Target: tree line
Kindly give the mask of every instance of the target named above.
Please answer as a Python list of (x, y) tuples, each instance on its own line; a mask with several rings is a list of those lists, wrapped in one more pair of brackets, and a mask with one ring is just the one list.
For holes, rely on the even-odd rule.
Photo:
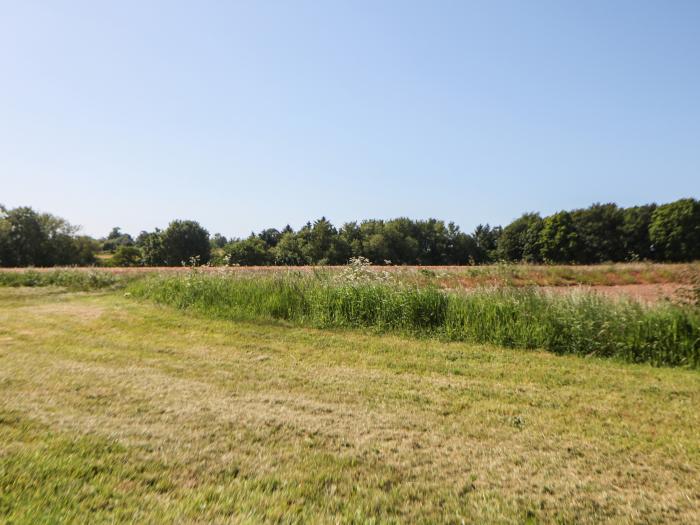
[(584, 264), (645, 260), (663, 262), (676, 262), (700, 259), (700, 201), (688, 197), (663, 205), (650, 204), (625, 208), (612, 204), (594, 204), (587, 208), (559, 212), (543, 217), (537, 213), (526, 213), (506, 226), (478, 225), (472, 233), (463, 232), (456, 224), (435, 219), (415, 220), (404, 218), (348, 222), (337, 228), (324, 217), (306, 224), (296, 231), (288, 225), (281, 229), (269, 228), (242, 239), (228, 239), (218, 233), (212, 236), (197, 221), (175, 220), (165, 230), (143, 231), (135, 238), (115, 227), (103, 240), (78, 235), (78, 230), (63, 219), (25, 207), (8, 210), (0, 206), (0, 266), (19, 266), (90, 265), (98, 263), (97, 252), (112, 253), (105, 263), (118, 266), (177, 266), (188, 263), (227, 265), (343, 265), (352, 257), (362, 256), (375, 264), (418, 265), (452, 265), (483, 264), (501, 261), (514, 262)]

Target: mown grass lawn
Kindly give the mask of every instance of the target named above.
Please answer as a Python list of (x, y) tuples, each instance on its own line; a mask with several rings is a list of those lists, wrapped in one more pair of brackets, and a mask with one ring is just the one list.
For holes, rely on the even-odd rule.
[(441, 522), (700, 523), (700, 372), (682, 369), (661, 369), (612, 361), (399, 337), (292, 327), (279, 323), (237, 323), (207, 319), (123, 296), (123, 292), (70, 293), (54, 288), (0, 288), (0, 522), (18, 523), (177, 522)]

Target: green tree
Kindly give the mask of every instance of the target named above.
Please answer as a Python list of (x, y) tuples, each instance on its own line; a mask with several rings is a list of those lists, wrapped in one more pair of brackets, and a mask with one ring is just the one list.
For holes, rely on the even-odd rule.
[(499, 259), (507, 261), (515, 261), (536, 262), (540, 260), (539, 251), (539, 236), (544, 222), (538, 213), (525, 213), (520, 218), (516, 219), (504, 228), (498, 239), (496, 252)]
[(51, 266), (49, 243), (49, 238), (41, 219), (40, 214), (28, 207), (19, 207), (7, 211), (5, 218), (9, 227), (9, 235), (7, 240), (8, 248), (7, 265), (20, 267), (29, 266)]
[(97, 249), (97, 245), (92, 243), (82, 243), (79, 249), (76, 235), (79, 228), (70, 224), (65, 219), (46, 213), (41, 213), (39, 217), (43, 230), (48, 238), (48, 243), (47, 247), (48, 255), (47, 265), (78, 265), (84, 263), (83, 257), (81, 253), (82, 250), (88, 250), (92, 245), (93, 251)]
[(79, 265), (94, 264), (97, 245), (94, 240), (86, 236), (76, 236), (78, 228), (59, 217), (46, 213), (39, 213), (28, 207), (21, 207), (8, 210), (0, 206), (0, 266), (34, 266)]
[(448, 232), (447, 237), (446, 257), (443, 264), (460, 265), (470, 264), (478, 254), (478, 250), (476, 242), (472, 236), (460, 231), (460, 227), (450, 221), (447, 227)]
[(291, 230), (283, 233), (276, 245), (271, 251), (274, 264), (292, 266), (298, 266), (311, 263), (306, 258), (302, 249), (302, 244), (298, 236)]
[(448, 239), (448, 233), (444, 222), (432, 218), (427, 220), (415, 222), (416, 231), (415, 236), (419, 249), (416, 263), (424, 265), (435, 265), (444, 264), (447, 255)]
[(80, 266), (93, 265), (97, 262), (96, 254), (99, 250), (99, 242), (92, 238), (93, 237), (82, 235), (84, 236), (76, 236), (72, 238), (71, 257), (71, 262), (68, 264), (72, 264)]
[(220, 249), (225, 247), (228, 242), (227, 238), (221, 234), (217, 233), (212, 236), (210, 242), (212, 249), (218, 248)]
[(189, 263), (194, 258), (198, 259), (200, 264), (205, 264), (210, 260), (211, 248), (209, 240), (209, 233), (195, 221), (187, 220), (175, 220), (170, 223), (167, 229), (163, 232), (162, 239), (162, 244), (164, 263), (168, 266), (176, 266)]
[(255, 235), (251, 234), (247, 239), (240, 239), (230, 242), (224, 249), (230, 265), (253, 266), (267, 265), (273, 263), (273, 257), (264, 241)]
[[(355, 227), (350, 244), (352, 253), (355, 257), (360, 256), (364, 257), (374, 264), (381, 264), (388, 259), (389, 255), (384, 234), (385, 225), (383, 220), (363, 220), (358, 227), (357, 223), (350, 223), (345, 226), (351, 226)], [(351, 236), (343, 234), (343, 239)]]
[(656, 208), (655, 204), (646, 205), (627, 208), (623, 211), (624, 216), (622, 230), (624, 242), (626, 260), (645, 260), (652, 259), (654, 255), (651, 249), (651, 243), (649, 232), (653, 212)]
[(688, 261), (700, 258), (700, 202), (690, 197), (660, 206), (653, 212), (649, 230), (652, 245), (656, 258), (667, 261)]
[(281, 236), (281, 232), (274, 228), (269, 228), (260, 232), (258, 236), (270, 249), (276, 246)]
[(575, 210), (571, 213), (578, 239), (578, 251), (574, 261), (589, 264), (609, 261), (613, 262), (625, 260), (624, 236), (623, 238), (624, 211), (614, 204), (604, 204), (596, 203), (587, 208)]
[(111, 265), (119, 267), (131, 267), (140, 266), (142, 261), (142, 254), (138, 247), (123, 245), (117, 248), (110, 261)]
[(362, 255), (368, 259), (372, 264), (385, 264), (385, 261), (390, 261), (391, 255), (389, 251), (389, 245), (385, 236), (383, 233), (375, 233), (368, 236), (363, 242)]
[[(383, 231), (382, 235), (386, 244), (386, 254), (383, 259), (377, 262), (381, 262), (388, 260), (395, 264), (415, 264), (420, 252), (421, 247), (418, 238), (420, 229), (416, 225), (415, 221), (403, 217), (386, 221), (383, 225)], [(446, 236), (440, 238), (440, 250), (444, 251), (447, 243)], [(445, 223), (441, 223), (438, 228), (440, 236), (446, 232), (443, 229)], [(431, 225), (426, 228), (430, 231), (435, 225)]]
[(568, 263), (575, 262), (579, 247), (578, 237), (571, 214), (567, 211), (561, 211), (544, 219), (539, 239), (542, 257), (545, 262), (564, 263)]
[(136, 246), (140, 248), (142, 255), (142, 261), (145, 266), (161, 266), (165, 265), (165, 256), (163, 244), (163, 232), (157, 228), (152, 232), (142, 231), (137, 238), (136, 242)]
[(363, 255), (363, 247), (362, 243), (363, 235), (360, 225), (355, 221), (344, 224), (339, 231), (339, 237), (349, 246), (352, 258)]
[(497, 257), (497, 244), (502, 230), (500, 226), (492, 227), (488, 224), (485, 225), (479, 224), (475, 229), (472, 235), (476, 245), (476, 255), (474, 258), (475, 262), (479, 264), (493, 262)]
[(7, 218), (7, 210), (4, 206), (0, 204), (0, 267), (7, 267), (14, 266), (15, 255), (12, 248), (11, 241), (11, 225)]
[(102, 250), (113, 252), (120, 246), (133, 246), (134, 241), (131, 235), (122, 232), (120, 227), (114, 227), (110, 232), (102, 244)]
[(298, 236), (301, 242), (302, 251), (305, 258), (313, 264), (342, 264), (346, 263), (350, 256), (351, 252), (350, 246), (339, 236), (335, 227), (324, 217), (323, 217), (312, 224), (308, 223), (299, 231)]

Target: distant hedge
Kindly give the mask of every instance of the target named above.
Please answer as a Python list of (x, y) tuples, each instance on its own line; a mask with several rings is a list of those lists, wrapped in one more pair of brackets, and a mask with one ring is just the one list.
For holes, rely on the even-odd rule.
[(587, 264), (644, 260), (664, 262), (700, 260), (700, 201), (689, 198), (658, 206), (654, 204), (625, 208), (612, 204), (595, 204), (587, 208), (559, 212), (542, 218), (538, 213), (526, 213), (503, 228), (499, 226), (480, 225), (470, 234), (461, 231), (457, 225), (433, 219), (418, 221), (404, 218), (346, 223), (338, 229), (324, 218), (308, 223), (296, 232), (288, 226), (281, 231), (270, 229), (224, 244), (221, 259), (224, 263), (243, 265), (278, 265), (343, 264), (351, 257), (363, 256), (375, 264), (445, 265), (481, 264), (500, 261), (540, 263), (574, 263)]
[(9, 210), (0, 205), (0, 266), (8, 267), (90, 265), (96, 262), (95, 254), (98, 249), (98, 243), (90, 237), (77, 235), (78, 229), (63, 219), (47, 213), (39, 213), (28, 207), (20, 207)]
[(651, 204), (626, 208), (611, 204), (594, 204), (587, 208), (559, 212), (543, 217), (536, 213), (526, 213), (506, 226), (478, 225), (472, 233), (465, 233), (455, 224), (435, 219), (419, 220), (404, 218), (344, 223), (339, 229), (324, 217), (295, 231), (289, 225), (280, 230), (269, 228), (243, 239), (229, 240), (217, 233), (213, 236), (195, 221), (173, 220), (165, 230), (144, 231), (135, 239), (115, 227), (105, 239), (97, 240), (77, 235), (77, 229), (63, 219), (25, 207), (8, 210), (0, 206), (0, 266), (43, 266), (96, 264), (95, 251), (103, 250), (113, 252), (110, 264), (122, 266), (178, 266), (184, 264), (277, 265), (343, 265), (352, 257), (365, 257), (374, 264), (445, 265), (483, 264), (500, 261), (539, 263), (587, 264), (644, 260), (663, 262), (676, 262), (700, 259), (700, 202), (692, 197), (661, 205)]

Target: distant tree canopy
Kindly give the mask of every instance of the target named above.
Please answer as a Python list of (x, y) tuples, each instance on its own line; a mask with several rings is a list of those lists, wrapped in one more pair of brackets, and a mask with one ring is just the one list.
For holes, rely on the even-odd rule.
[(227, 238), (221, 234), (220, 233), (216, 233), (210, 240), (210, 244), (212, 249), (221, 248), (223, 248), (228, 242)]
[(511, 261), (521, 261), (533, 263), (541, 261), (540, 237), (543, 226), (543, 221), (538, 213), (526, 213), (506, 226), (502, 231), (497, 243), (497, 257), (502, 260)]
[(305, 265), (310, 264), (333, 265), (344, 264), (353, 256), (363, 256), (375, 264), (419, 264), (428, 265), (451, 264), (465, 264), (490, 261), (501, 229), (480, 226), (475, 236), (465, 234), (453, 223), (446, 224), (437, 220), (415, 221), (405, 218), (389, 220), (368, 220), (361, 223), (354, 222), (346, 223), (338, 230), (323, 216), (314, 222), (309, 222), (296, 232), (288, 225), (281, 231), (268, 229), (258, 234), (253, 233), (247, 239), (236, 239), (228, 243), (223, 249), (229, 264), (248, 265)]
[(561, 211), (545, 218), (542, 225), (542, 229), (539, 236), (539, 254), (541, 259), (547, 262), (562, 263), (570, 263), (575, 262), (580, 255), (580, 244), (579, 233), (577, 230), (571, 213), (567, 211)]
[(111, 266), (126, 267), (132, 267), (141, 266), (142, 262), (142, 253), (138, 248), (132, 245), (122, 245), (117, 248), (110, 261)]
[(643, 260), (660, 261), (686, 261), (700, 259), (700, 202), (694, 199), (683, 199), (660, 207), (654, 204), (625, 208), (612, 204), (595, 204), (586, 208), (558, 212), (542, 218), (538, 213), (526, 213), (503, 228), (479, 224), (471, 234), (464, 233), (454, 224), (432, 219), (421, 221), (404, 218), (346, 223), (337, 230), (325, 217), (307, 224), (295, 233), (288, 225), (282, 232), (270, 228), (245, 239), (234, 239), (223, 248), (231, 264), (250, 265), (270, 265), (343, 264), (349, 257), (362, 256), (377, 264), (451, 265), (492, 263), (497, 261), (539, 263), (584, 264)]
[(675, 202), (663, 205), (656, 208), (651, 215), (651, 220), (649, 230), (649, 237), (654, 250), (660, 260), (677, 261), (691, 260), (700, 258), (700, 202), (694, 199), (682, 199)]
[(344, 223), (339, 229), (324, 217), (306, 224), (296, 231), (288, 225), (281, 229), (268, 228), (242, 239), (228, 239), (219, 233), (210, 238), (208, 231), (194, 221), (174, 220), (165, 230), (143, 231), (135, 240), (117, 227), (99, 241), (77, 234), (77, 229), (63, 219), (25, 207), (8, 210), (0, 206), (0, 266), (21, 266), (87, 265), (96, 263), (95, 253), (100, 248), (113, 254), (108, 263), (119, 266), (177, 266), (188, 264), (275, 265), (344, 264), (352, 257), (362, 256), (375, 264), (416, 265), (460, 265), (498, 262), (557, 263), (591, 264), (595, 263), (646, 260), (664, 262), (700, 260), (700, 203), (693, 197), (658, 206), (654, 204), (623, 208), (613, 204), (594, 204), (587, 208), (562, 211), (543, 217), (536, 213), (526, 213), (505, 226), (478, 225), (471, 233), (462, 232), (456, 224), (433, 219), (419, 220), (404, 218)]
[(205, 264), (209, 262), (211, 254), (211, 245), (208, 231), (199, 225), (197, 221), (183, 220), (175, 220), (163, 231), (157, 229), (153, 232), (141, 232), (136, 241), (136, 246), (141, 249), (143, 264), (147, 266), (176, 266), (185, 265), (195, 262), (199, 264)]
[(134, 246), (134, 241), (131, 235), (121, 232), (121, 228), (115, 226), (108, 235), (102, 242), (102, 251), (116, 252), (119, 247), (126, 246)]
[(95, 254), (98, 249), (98, 243), (89, 237), (77, 235), (78, 229), (63, 219), (47, 213), (39, 213), (28, 207), (20, 207), (8, 210), (0, 205), (0, 266), (9, 267), (72, 265), (89, 265), (95, 263)]

